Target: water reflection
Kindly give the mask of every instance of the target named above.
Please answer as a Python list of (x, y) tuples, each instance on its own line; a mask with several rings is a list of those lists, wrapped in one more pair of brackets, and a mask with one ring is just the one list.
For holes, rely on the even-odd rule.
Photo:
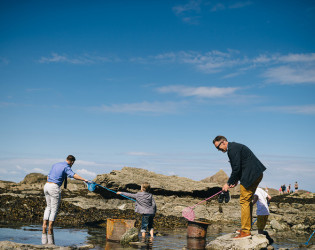
[(149, 238), (142, 239), (142, 242), (143, 244), (140, 249), (152, 249), (153, 247), (153, 242), (154, 238), (151, 237)]
[[(124, 249), (122, 250), (133, 249), (141, 249), (146, 250), (153, 249), (154, 243), (154, 238), (148, 237), (147, 236), (144, 240), (140, 237), (141, 240), (137, 242), (132, 242), (131, 241), (130, 246), (122, 246), (119, 242), (107, 241), (105, 246), (105, 250), (109, 250), (113, 249), (117, 250)], [(162, 247), (155, 247), (155, 249), (162, 249)], [(170, 248), (173, 249), (175, 248)]]
[[(208, 227), (206, 239), (198, 242), (193, 239), (187, 239), (187, 228), (161, 229), (158, 235), (151, 242), (149, 236), (141, 246), (141, 244), (125, 247), (117, 243), (106, 242), (106, 228), (66, 228), (54, 227), (54, 235), (49, 239), (49, 243), (61, 246), (75, 246), (77, 247), (89, 245), (93, 245), (95, 249), (120, 249), (124, 250), (131, 249), (182, 249), (186, 247), (189, 249), (203, 249), (204, 244), (208, 244), (212, 240), (224, 234), (233, 232), (241, 225), (217, 225), (213, 224)], [(42, 245), (42, 230), (41, 225), (12, 225), (12, 226), (0, 224), (0, 241), (10, 241), (27, 244)], [(273, 245), (276, 249), (282, 247), (289, 248), (293, 248), (305, 243), (309, 237), (309, 234), (305, 235), (298, 235), (293, 232), (287, 232), (282, 234), (279, 233), (271, 235), (275, 242)], [(47, 247), (48, 245), (48, 234), (47, 237)]]
[(187, 238), (187, 249), (192, 249), (196, 250), (205, 249), (206, 245), (206, 239), (204, 238), (205, 239), (191, 238)]
[(44, 234), (42, 232), (42, 237), (41, 239), (42, 245), (55, 245), (54, 233), (50, 234), (46, 234), (48, 233)]

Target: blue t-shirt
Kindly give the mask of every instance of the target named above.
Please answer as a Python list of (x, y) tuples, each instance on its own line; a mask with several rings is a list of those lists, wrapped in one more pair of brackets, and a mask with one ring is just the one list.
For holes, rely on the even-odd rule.
[(64, 180), (67, 176), (71, 178), (73, 178), (73, 177), (75, 174), (71, 169), (69, 164), (65, 161), (66, 162), (62, 162), (54, 164), (51, 169), (48, 175), (48, 182), (52, 182), (57, 184), (57, 185), (61, 186)]

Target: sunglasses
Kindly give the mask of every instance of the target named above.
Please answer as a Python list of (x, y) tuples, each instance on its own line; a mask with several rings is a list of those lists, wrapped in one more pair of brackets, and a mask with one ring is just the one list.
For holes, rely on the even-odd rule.
[(225, 141), (221, 141), (216, 147), (218, 150), (222, 150), (220, 148), (220, 145)]

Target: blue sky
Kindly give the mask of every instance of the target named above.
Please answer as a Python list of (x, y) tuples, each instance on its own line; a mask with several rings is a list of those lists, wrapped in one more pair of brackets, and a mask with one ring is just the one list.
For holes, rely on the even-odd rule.
[(181, 176), (199, 180), (212, 175), (221, 169), (230, 174), (230, 168), (227, 155), (217, 151), (212, 144), (213, 137), (220, 134), (225, 135), (228, 140), (246, 144), (267, 167), (262, 186), (278, 188), (281, 184), (300, 183), (300, 188), (314, 191), (314, 178), (315, 156), (313, 151), (315, 138), (315, 38), (314, 34), (315, 16), (315, 1), (218, 1), (196, 0), (192, 1), (0, 1), (0, 174), (2, 180), (21, 181), (27, 173), (35, 172), (48, 173), (52, 164), (64, 160), (68, 154), (76, 155), (77, 161), (73, 168), (75, 172), (88, 179), (126, 166), (144, 168), (161, 174)]

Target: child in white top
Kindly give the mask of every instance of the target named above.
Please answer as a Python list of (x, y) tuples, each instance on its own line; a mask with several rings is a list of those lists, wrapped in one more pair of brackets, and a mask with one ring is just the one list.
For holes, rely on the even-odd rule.
[(257, 204), (257, 212), (256, 210), (257, 218), (257, 222), (258, 232), (259, 234), (263, 234), (263, 231), (266, 225), (267, 220), (269, 215), (268, 200), (272, 199), (271, 198), (264, 190), (258, 187), (254, 195), (253, 202), (253, 206), (256, 202)]

